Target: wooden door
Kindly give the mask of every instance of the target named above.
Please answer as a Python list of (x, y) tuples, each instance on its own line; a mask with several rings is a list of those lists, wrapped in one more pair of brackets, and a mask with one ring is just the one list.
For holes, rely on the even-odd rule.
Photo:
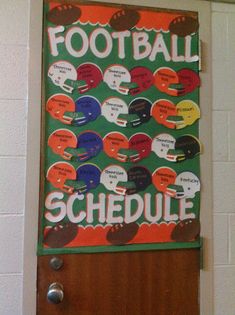
[[(197, 247), (193, 249), (178, 249), (151, 251), (145, 251), (110, 253), (94, 253), (54, 255), (39, 255), (38, 262), (37, 315), (78, 315), (136, 315), (140, 314), (149, 315), (199, 315), (199, 287), (200, 251)], [(49, 286), (53, 283), (60, 283), (63, 287), (64, 297), (60, 304), (48, 303), (47, 296)], [(59, 270), (54, 270), (50, 263), (53, 257), (60, 258), (63, 263)]]
[[(146, 252), (116, 253), (109, 253), (70, 255), (63, 255), (57, 256), (63, 259), (63, 267), (57, 271), (53, 271), (49, 265), (50, 259), (54, 256), (45, 256), (39, 257), (38, 264), (38, 315), (126, 315), (199, 315), (199, 249), (188, 249), (186, 250), (152, 251)], [(47, 302), (47, 292), (49, 285), (55, 281), (61, 283), (64, 287), (64, 299), (62, 303), (55, 305)]]

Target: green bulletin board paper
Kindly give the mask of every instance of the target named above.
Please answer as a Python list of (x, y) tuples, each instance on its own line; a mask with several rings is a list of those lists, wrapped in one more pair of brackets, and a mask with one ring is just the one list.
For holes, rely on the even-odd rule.
[[(195, 186), (179, 185), (180, 180), (185, 182), (200, 179), (200, 161), (199, 154), (189, 155), (180, 162), (173, 162), (153, 152), (153, 143), (149, 153), (143, 134), (153, 141), (159, 134), (167, 134), (171, 137), (187, 142), (184, 137), (199, 138), (199, 116), (192, 122), (183, 116), (183, 128), (176, 129), (160, 123), (156, 119), (156, 104), (173, 104), (173, 112), (169, 111), (169, 121), (182, 121), (182, 111), (188, 111), (193, 115), (189, 108), (192, 103), (199, 107), (199, 88), (194, 78), (181, 74), (181, 82), (176, 83), (174, 77), (184, 69), (198, 75), (198, 33), (180, 36), (168, 30), (177, 17), (186, 16), (184, 20), (197, 19), (195, 14), (172, 11), (139, 9), (124, 14), (131, 14), (136, 24), (129, 30), (115, 31), (111, 18), (120, 11), (120, 7), (97, 4), (61, 5), (52, 2), (44, 5), (44, 111), (45, 133), (43, 149), (44, 155), (42, 179), (44, 190), (41, 196), (41, 225), (38, 249), (39, 255), (43, 254), (123, 251), (179, 248), (194, 248), (200, 246), (199, 231), (200, 187), (193, 192)], [(111, 186), (98, 182), (106, 180), (104, 169), (113, 164), (115, 169), (123, 168), (129, 182), (121, 183), (121, 187), (126, 187), (127, 195), (118, 194)], [(169, 184), (167, 193), (159, 191), (157, 169), (163, 172), (169, 167), (178, 178)], [(138, 112), (130, 112), (130, 108), (141, 106), (139, 100), (152, 105), (148, 119), (139, 120)], [(165, 92), (157, 83), (157, 78), (171, 80), (173, 74), (173, 88), (182, 87), (175, 97), (171, 91)], [(139, 81), (135, 82), (133, 70), (139, 67), (143, 67), (152, 73), (152, 83), (144, 87), (140, 80), (148, 74), (140, 68)], [(117, 70), (113, 65), (118, 65), (120, 72), (127, 68), (127, 75), (121, 77), (127, 82), (113, 83), (108, 76)], [(119, 110), (124, 102), (127, 106), (127, 114), (124, 109), (116, 120), (109, 116), (109, 109)], [(184, 236), (174, 231), (186, 222), (193, 224)], [(175, 148), (167, 152), (172, 153), (173, 159), (182, 156), (182, 144)], [(61, 21), (59, 13), (66, 9), (67, 17), (61, 22), (68, 23), (80, 16), (74, 24), (60, 25)], [(170, 198), (169, 191), (182, 190), (185, 198)], [(109, 106), (109, 99), (120, 100), (115, 106)], [(192, 178), (179, 176), (185, 172), (194, 174)], [(118, 121), (127, 121), (127, 127), (122, 127)], [(129, 157), (137, 155), (137, 162), (133, 162)], [(78, 143), (91, 143), (81, 148)], [(124, 163), (120, 159), (123, 155), (128, 158)], [(65, 192), (62, 182), (70, 188)], [(138, 121), (136, 128), (129, 122)], [(137, 86), (143, 87), (133, 95)], [(196, 149), (197, 140), (190, 149)], [(71, 193), (71, 187), (80, 193)], [(141, 33), (147, 42), (142, 42)], [(163, 181), (170, 176), (168, 171)], [(192, 191), (186, 194), (185, 187)], [(178, 107), (178, 117), (174, 112)], [(190, 106), (183, 105), (186, 100)], [(108, 109), (104, 112), (104, 103)], [(147, 183), (150, 175), (151, 183)]]

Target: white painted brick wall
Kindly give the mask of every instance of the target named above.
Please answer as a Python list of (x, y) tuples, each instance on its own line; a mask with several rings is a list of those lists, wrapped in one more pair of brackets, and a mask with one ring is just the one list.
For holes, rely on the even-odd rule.
[(1, 114), (0, 133), (0, 240), (0, 315), (22, 315), (22, 307), (23, 251), (23, 234), (25, 187), (26, 132), (27, 102), (27, 70), (28, 48), (28, 27), (29, 21), (28, 17), (29, 5), (29, 0), (0, 0), (0, 58), (1, 62), (0, 81), (0, 110)]
[(235, 137), (235, 35), (235, 5), (223, 4), (212, 4), (212, 16), (213, 26), (212, 30), (213, 38), (213, 54), (212, 58), (213, 62), (213, 169), (214, 175), (213, 180), (214, 196), (213, 200), (214, 204), (214, 265), (215, 287), (215, 315), (235, 315)]

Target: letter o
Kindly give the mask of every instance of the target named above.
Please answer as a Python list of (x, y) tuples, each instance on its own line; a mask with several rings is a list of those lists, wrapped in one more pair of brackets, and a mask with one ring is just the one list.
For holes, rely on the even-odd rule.
[[(102, 28), (98, 28), (91, 33), (90, 38), (90, 48), (94, 55), (98, 57), (99, 58), (105, 58), (111, 53), (113, 45), (112, 38), (110, 34), (104, 29)], [(104, 38), (106, 42), (106, 46), (104, 50), (103, 51), (99, 51), (96, 46), (96, 40), (99, 35), (102, 35)]]

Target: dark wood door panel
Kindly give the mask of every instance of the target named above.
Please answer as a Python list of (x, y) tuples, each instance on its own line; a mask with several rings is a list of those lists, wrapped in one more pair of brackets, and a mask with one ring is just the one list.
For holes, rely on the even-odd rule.
[[(159, 315), (199, 315), (199, 249), (190, 249), (188, 250), (180, 250), (145, 252), (113, 253), (68, 255), (59, 255), (64, 261), (64, 265), (60, 271), (54, 271), (49, 267), (49, 262), (52, 256), (43, 256), (38, 258), (38, 315)], [(62, 283), (64, 287), (65, 296), (63, 302), (57, 305), (49, 304), (46, 299), (47, 291), (49, 284), (56, 281)]]

